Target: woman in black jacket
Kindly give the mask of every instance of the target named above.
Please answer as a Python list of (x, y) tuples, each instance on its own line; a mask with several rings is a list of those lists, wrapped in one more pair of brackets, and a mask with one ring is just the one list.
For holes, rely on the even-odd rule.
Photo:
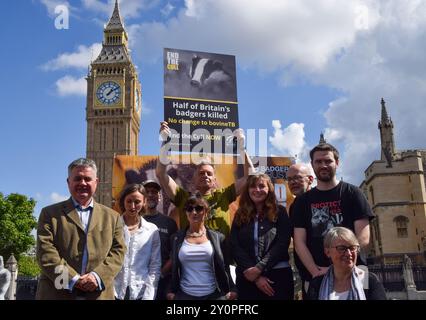
[(237, 265), (236, 270), (236, 283), (240, 300), (292, 300), (294, 292), (293, 274), (289, 262), (288, 248), (290, 243), (291, 228), (288, 216), (284, 207), (278, 206), (273, 185), (268, 175), (262, 174), (249, 176), (240, 198), (239, 206), (234, 219), (231, 230), (232, 255)]
[(172, 263), (172, 274), (171, 285), (167, 295), (167, 300), (234, 300), (237, 296), (236, 289), (230, 274), (229, 265), (225, 243), (225, 236), (221, 233), (205, 227), (204, 223), (207, 215), (209, 214), (209, 207), (207, 202), (199, 193), (188, 198), (184, 208), (188, 219), (189, 225), (185, 230), (178, 231), (172, 238), (172, 249), (171, 253)]
[(332, 263), (326, 274), (313, 278), (310, 283), (307, 295), (307, 300), (386, 300), (386, 296), (384, 288), (376, 275), (361, 268), (356, 266), (357, 258), (360, 246), (358, 240), (353, 232), (349, 229), (342, 227), (334, 227), (329, 230), (324, 238), (324, 250), (326, 255), (331, 259)]

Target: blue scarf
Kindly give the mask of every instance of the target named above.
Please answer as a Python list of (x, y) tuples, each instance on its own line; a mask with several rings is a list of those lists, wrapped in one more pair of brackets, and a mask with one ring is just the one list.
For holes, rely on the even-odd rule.
[[(353, 267), (351, 275), (351, 284), (347, 300), (366, 300), (365, 293), (364, 293), (362, 280), (360, 278), (359, 274), (365, 273), (364, 271), (356, 267)], [(330, 266), (321, 283), (318, 300), (329, 300), (330, 295), (334, 290), (334, 275), (333, 266)]]

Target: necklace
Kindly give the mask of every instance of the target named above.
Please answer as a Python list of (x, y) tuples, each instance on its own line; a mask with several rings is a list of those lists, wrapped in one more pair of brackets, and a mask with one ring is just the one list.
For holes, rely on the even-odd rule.
[(193, 238), (197, 238), (201, 237), (205, 235), (205, 229), (199, 232), (190, 232), (189, 229), (186, 233), (187, 236)]
[(139, 227), (139, 223), (136, 224), (127, 226), (129, 230), (130, 229), (134, 229)]
[(138, 221), (136, 224), (128, 225), (127, 226), (128, 230), (131, 231), (132, 231), (139, 228), (141, 220), (140, 222), (139, 218)]

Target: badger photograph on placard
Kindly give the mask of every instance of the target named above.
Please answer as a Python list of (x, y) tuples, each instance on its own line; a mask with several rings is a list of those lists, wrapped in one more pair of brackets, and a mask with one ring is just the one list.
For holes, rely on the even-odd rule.
[(217, 100), (235, 102), (237, 101), (236, 86), (236, 73), (235, 56), (230, 55), (192, 51), (166, 48), (164, 53), (165, 65), (164, 92), (166, 96), (199, 99)]
[(235, 56), (223, 54), (200, 52), (166, 48), (164, 52), (164, 119), (172, 131), (170, 145), (184, 152), (193, 150), (218, 153), (236, 153), (236, 140), (232, 138), (233, 130), (239, 129), (238, 114), (238, 107), (236, 83), (236, 67)]

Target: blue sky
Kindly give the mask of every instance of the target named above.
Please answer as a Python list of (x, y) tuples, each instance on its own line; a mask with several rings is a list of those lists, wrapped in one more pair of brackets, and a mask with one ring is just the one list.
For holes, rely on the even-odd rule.
[[(140, 137), (140, 154), (158, 154), (158, 125), (163, 116), (163, 77), (162, 54), (165, 47), (236, 55), (240, 126), (245, 129), (268, 129), (268, 154), (290, 156), (297, 154), (300, 160), (307, 161), (307, 151), (316, 144), (322, 130), (328, 141), (339, 147), (342, 157), (339, 173), (346, 181), (358, 184), (362, 181), (364, 168), (380, 156), (377, 123), (380, 117), (380, 100), (383, 96), (395, 125), (395, 138), (398, 149), (425, 148), (424, 135), (426, 88), (426, 62), (424, 56), (426, 40), (426, 3), (422, 1), (314, 0), (249, 0), (120, 0), (120, 8), (129, 34), (132, 59), (138, 67), (142, 87), (143, 107)], [(85, 155), (86, 146), (85, 97), (85, 76), (90, 59), (94, 59), (103, 37), (103, 27), (112, 13), (114, 0), (33, 0), (29, 1), (10, 1), (5, 7), (0, 30), (2, 71), (0, 75), (1, 108), (0, 129), (2, 140), (0, 163), (0, 192), (7, 194), (14, 192), (25, 194), (37, 200), (36, 217), (41, 207), (67, 197), (66, 166), (74, 159)], [(70, 9), (69, 29), (58, 30), (55, 26), (55, 9), (60, 3)]]

